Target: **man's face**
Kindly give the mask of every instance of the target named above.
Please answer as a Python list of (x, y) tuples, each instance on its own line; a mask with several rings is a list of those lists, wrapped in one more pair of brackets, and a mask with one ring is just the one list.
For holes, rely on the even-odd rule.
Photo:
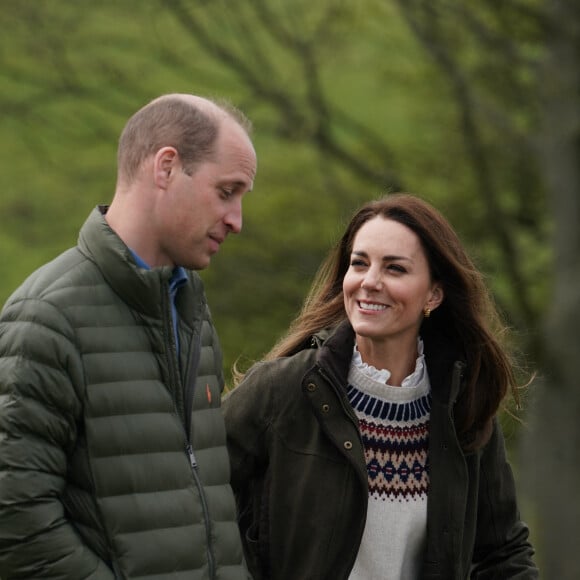
[(211, 161), (207, 160), (193, 167), (189, 174), (185, 172), (181, 160), (177, 159), (161, 204), (157, 221), (159, 258), (156, 265), (174, 265), (196, 270), (205, 269), (229, 233), (240, 233), (242, 226), (242, 199), (245, 193), (252, 189), (256, 170), (256, 155), (250, 139), (241, 127), (228, 118), (222, 123)]

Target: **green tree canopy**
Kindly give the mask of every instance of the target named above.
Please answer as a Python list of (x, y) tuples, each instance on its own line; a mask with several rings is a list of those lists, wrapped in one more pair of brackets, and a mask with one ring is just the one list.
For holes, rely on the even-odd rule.
[[(296, 313), (316, 269), (353, 210), (364, 201), (390, 191), (406, 190), (423, 196), (447, 214), (487, 277), (503, 313), (515, 332), (515, 343), (538, 369), (550, 401), (548, 424), (560, 428), (536, 432), (551, 459), (542, 465), (549, 473), (559, 470), (571, 498), (580, 480), (578, 468), (567, 470), (571, 457), (556, 459), (549, 449), (576, 448), (580, 433), (572, 418), (580, 406), (578, 388), (580, 247), (579, 90), (580, 21), (578, 6), (571, 0), (483, 0), (475, 4), (458, 0), (320, 0), (248, 0), (241, 2), (186, 0), (110, 1), (0, 0), (0, 118), (0, 188), (0, 258), (3, 268), (0, 295), (4, 300), (31, 270), (75, 242), (79, 226), (95, 204), (109, 202), (114, 189), (116, 141), (126, 119), (140, 106), (162, 92), (187, 92), (229, 98), (253, 119), (259, 167), (254, 190), (245, 201), (243, 234), (229, 241), (203, 276), (229, 367), (241, 356), (243, 365), (265, 353)], [(546, 489), (535, 489), (549, 577), (570, 578), (580, 501), (551, 506)]]

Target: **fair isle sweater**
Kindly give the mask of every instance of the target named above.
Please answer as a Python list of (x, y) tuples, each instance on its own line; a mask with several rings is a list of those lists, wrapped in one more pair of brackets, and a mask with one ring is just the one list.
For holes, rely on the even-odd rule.
[(427, 499), (429, 483), (428, 468), (428, 444), (430, 409), (430, 384), (424, 361), (422, 341), (419, 340), (419, 355), (414, 373), (407, 377), (401, 386), (391, 386), (387, 384), (390, 374), (388, 370), (378, 370), (362, 362), (356, 346), (348, 379), (348, 396), (359, 422), (359, 427), (364, 445), (368, 476), (369, 496), (368, 513), (364, 532), (356, 561), (348, 580), (413, 580), (418, 578), (426, 537)]

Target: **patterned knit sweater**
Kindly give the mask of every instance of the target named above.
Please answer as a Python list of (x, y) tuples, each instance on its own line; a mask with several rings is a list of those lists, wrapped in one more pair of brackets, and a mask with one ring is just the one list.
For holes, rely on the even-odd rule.
[(348, 397), (357, 416), (364, 446), (368, 473), (369, 501), (366, 525), (356, 561), (348, 580), (410, 580), (418, 578), (426, 536), (427, 500), (429, 483), (428, 470), (428, 443), (430, 408), (430, 387), (420, 340), (416, 371), (404, 380), (402, 386), (394, 387), (386, 384), (391, 374), (386, 370), (378, 370), (363, 363), (356, 348), (348, 379)]

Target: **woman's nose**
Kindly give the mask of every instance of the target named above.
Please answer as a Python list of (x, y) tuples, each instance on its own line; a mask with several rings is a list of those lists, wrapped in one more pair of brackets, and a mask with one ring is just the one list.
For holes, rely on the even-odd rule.
[(360, 286), (364, 289), (370, 290), (377, 289), (381, 284), (381, 279), (380, 274), (373, 270), (369, 270), (365, 275)]

